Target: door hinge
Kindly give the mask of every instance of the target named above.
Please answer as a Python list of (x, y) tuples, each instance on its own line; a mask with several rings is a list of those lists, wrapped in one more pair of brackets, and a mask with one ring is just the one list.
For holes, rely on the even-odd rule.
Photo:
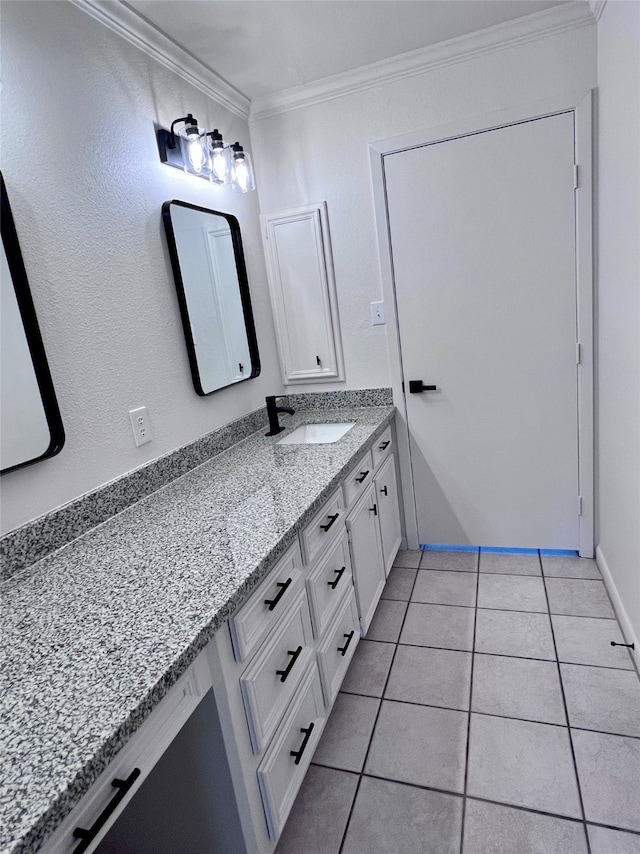
[(578, 496), (578, 516), (582, 516), (583, 512), (583, 500), (581, 496)]
[(580, 343), (576, 343), (576, 364), (579, 365), (581, 364), (581, 345)]
[(579, 187), (579, 166), (576, 164), (574, 164), (574, 189), (580, 188)]

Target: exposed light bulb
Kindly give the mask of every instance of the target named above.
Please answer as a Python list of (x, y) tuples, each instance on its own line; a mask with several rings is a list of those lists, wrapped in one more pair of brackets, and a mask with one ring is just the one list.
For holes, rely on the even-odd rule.
[(255, 183), (251, 163), (250, 156), (245, 152), (240, 144), (236, 142), (231, 148), (231, 176), (233, 189), (243, 193), (245, 193), (255, 189)]
[(198, 174), (201, 173), (206, 161), (205, 155), (200, 138), (196, 134), (190, 135), (187, 147), (189, 160), (192, 171)]
[(223, 148), (217, 148), (212, 151), (211, 156), (212, 178), (215, 182), (223, 184), (227, 182), (228, 176), (228, 171), (227, 158)]

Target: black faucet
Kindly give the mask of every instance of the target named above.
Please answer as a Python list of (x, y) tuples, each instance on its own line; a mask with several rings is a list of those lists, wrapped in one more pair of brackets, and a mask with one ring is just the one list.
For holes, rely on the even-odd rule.
[(278, 413), (283, 412), (291, 415), (295, 414), (295, 410), (289, 407), (280, 407), (276, 406), (276, 396), (268, 396), (265, 398), (269, 424), (269, 432), (264, 435), (268, 436), (272, 436), (282, 432), (285, 428), (280, 426), (278, 418)]

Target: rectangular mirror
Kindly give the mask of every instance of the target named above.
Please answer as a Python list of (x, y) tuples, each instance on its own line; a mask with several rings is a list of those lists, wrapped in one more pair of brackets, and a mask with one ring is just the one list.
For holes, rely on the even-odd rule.
[(256, 377), (261, 371), (238, 220), (233, 216), (174, 200), (163, 204), (162, 211), (182, 319), (194, 387), (198, 394), (205, 395), (239, 382)]
[(64, 444), (64, 431), (31, 295), (13, 218), (3, 178), (0, 174), (2, 253), (0, 272), (0, 337), (1, 345), (0, 368), (0, 466), (2, 474), (57, 454)]

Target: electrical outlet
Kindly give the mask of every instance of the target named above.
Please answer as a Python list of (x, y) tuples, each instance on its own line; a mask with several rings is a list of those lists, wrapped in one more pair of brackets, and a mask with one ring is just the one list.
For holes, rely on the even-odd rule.
[(372, 325), (381, 325), (385, 324), (384, 301), (377, 301), (370, 304), (371, 317), (371, 321)]
[(152, 435), (150, 423), (146, 407), (144, 406), (129, 411), (129, 416), (136, 446), (138, 447), (152, 441)]

